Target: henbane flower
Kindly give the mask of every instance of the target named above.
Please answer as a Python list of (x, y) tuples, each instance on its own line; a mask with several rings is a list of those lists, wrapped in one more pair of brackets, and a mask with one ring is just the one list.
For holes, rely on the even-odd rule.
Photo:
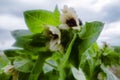
[(9, 66), (5, 66), (4, 69), (3, 67), (4, 73), (8, 74), (12, 74), (14, 71), (14, 66), (12, 65), (7, 65)]
[(69, 8), (66, 6), (65, 5), (62, 11), (63, 12), (60, 16), (60, 20), (62, 24), (60, 26), (61, 29), (70, 29), (71, 28), (76, 30), (80, 30), (81, 27), (79, 27), (83, 24), (82, 23), (78, 17), (74, 9), (73, 8)]
[(47, 26), (47, 31), (46, 29), (47, 35), (48, 36), (50, 36), (49, 49), (52, 51), (58, 51), (63, 52), (63, 48), (61, 44), (61, 33), (59, 29), (55, 27), (51, 26)]
[(8, 65), (3, 68), (5, 74), (12, 75), (12, 77), (13, 79), (11, 80), (18, 80), (19, 72), (16, 70), (15, 69), (13, 65)]

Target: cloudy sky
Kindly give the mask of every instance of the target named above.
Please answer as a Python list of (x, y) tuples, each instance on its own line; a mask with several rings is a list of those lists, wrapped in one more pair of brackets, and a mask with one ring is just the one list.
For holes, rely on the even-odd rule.
[(18, 29), (27, 29), (26, 25), (24, 21), (23, 12), (26, 10), (43, 9), (44, 9), (52, 11), (57, 4), (58, 6), (60, 11), (62, 9), (64, 5), (68, 5), (69, 7), (73, 7), (76, 11), (78, 15), (81, 19), (83, 22), (90, 21), (95, 21), (95, 20), (104, 22), (105, 24), (104, 30), (102, 32), (98, 40), (99, 43), (105, 41), (109, 44), (112, 45), (119, 45), (120, 47), (120, 4), (119, 6), (120, 0), (1, 0), (0, 3), (0, 50), (6, 49), (11, 47), (11, 46), (15, 40), (11, 37), (10, 32), (10, 31)]

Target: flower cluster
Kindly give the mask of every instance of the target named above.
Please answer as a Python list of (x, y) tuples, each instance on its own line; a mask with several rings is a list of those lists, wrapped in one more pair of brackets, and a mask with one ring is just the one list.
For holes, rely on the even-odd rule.
[(61, 24), (57, 27), (50, 26), (46, 26), (48, 27), (47, 30), (47, 36), (48, 34), (51, 38), (49, 45), (49, 49), (52, 51), (57, 51), (57, 50), (61, 52), (65, 51), (64, 50), (64, 49), (61, 43), (61, 33), (62, 35), (61, 30), (67, 30), (71, 29), (80, 31), (82, 23), (80, 19), (78, 17), (74, 9), (72, 8), (68, 8), (67, 6), (63, 6), (65, 7), (62, 9), (62, 14), (60, 16), (60, 20)]

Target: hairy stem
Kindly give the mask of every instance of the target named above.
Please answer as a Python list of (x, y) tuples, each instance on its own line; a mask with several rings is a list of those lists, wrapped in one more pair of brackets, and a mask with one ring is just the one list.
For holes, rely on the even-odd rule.
[(38, 78), (41, 72), (42, 72), (42, 68), (45, 60), (46, 58), (46, 57), (39, 55), (39, 56), (34, 67), (33, 68), (33, 69), (29, 77), (29, 80), (38, 80)]
[(69, 58), (72, 48), (72, 47), (77, 36), (77, 34), (74, 34), (74, 36), (71, 42), (68, 47), (66, 52), (62, 60), (61, 59), (61, 63), (59, 69), (59, 76), (60, 74), (59, 80), (65, 80), (65, 74), (66, 76), (64, 69)]

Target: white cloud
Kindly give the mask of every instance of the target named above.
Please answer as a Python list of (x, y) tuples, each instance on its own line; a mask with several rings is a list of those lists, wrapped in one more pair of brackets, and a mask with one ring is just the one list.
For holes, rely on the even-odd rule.
[(114, 3), (119, 2), (119, 0), (65, 0), (65, 2), (60, 4), (61, 6), (62, 4), (62, 6), (66, 4), (66, 5), (76, 8), (82, 8), (93, 11), (98, 12), (100, 12), (105, 6), (110, 5)]
[(105, 27), (102, 32), (98, 40), (98, 42), (106, 42), (112, 45), (120, 45), (120, 21), (118, 21), (116, 22), (110, 23), (105, 25)]
[(2, 50), (6, 49), (11, 48), (11, 46), (15, 41), (12, 36), (11, 37), (10, 31), (2, 29), (0, 29), (0, 50)]
[(0, 50), (10, 49), (14, 48), (12, 46), (15, 41), (13, 40), (9, 40), (5, 41), (0, 41)]
[(108, 23), (110, 24), (105, 24), (105, 28), (102, 32), (101, 35), (104, 36), (110, 36), (114, 37), (120, 35), (120, 21), (116, 21), (118, 22)]
[[(65, 0), (35, 0), (33, 1), (33, 0), (18, 0), (16, 1), (16, 0), (10, 0), (9, 2), (8, 0), (4, 0), (4, 1), (2, 1), (1, 3), (3, 2), (4, 5), (7, 5), (3, 7), (8, 7), (9, 8), (9, 7), (12, 7), (12, 8), (18, 8), (19, 9), (25, 10), (25, 9), (47, 9), (47, 10), (51, 10), (54, 9), (55, 6), (56, 6), (56, 3), (58, 5), (65, 2)], [(0, 5), (0, 6), (2, 6)], [(9, 6), (9, 7), (8, 6)]]
[[(75, 8), (77, 8), (77, 7), (84, 7), (85, 8), (85, 7), (88, 7), (89, 8), (88, 6), (91, 4), (91, 2), (93, 2), (93, 0), (67, 0), (64, 3), (61, 4), (62, 6), (65, 4), (69, 6), (70, 6)], [(62, 5), (63, 4), (63, 5)]]
[(90, 6), (92, 6), (91, 9), (96, 10), (94, 11), (98, 11), (97, 12), (102, 10), (104, 6), (108, 5), (114, 2), (115, 1), (117, 0), (98, 0), (92, 5)]
[(1, 16), (0, 14), (0, 28), (5, 29), (11, 30), (20, 29), (27, 29), (27, 27), (26, 27), (24, 19), (16, 16), (6, 14), (2, 14)]

